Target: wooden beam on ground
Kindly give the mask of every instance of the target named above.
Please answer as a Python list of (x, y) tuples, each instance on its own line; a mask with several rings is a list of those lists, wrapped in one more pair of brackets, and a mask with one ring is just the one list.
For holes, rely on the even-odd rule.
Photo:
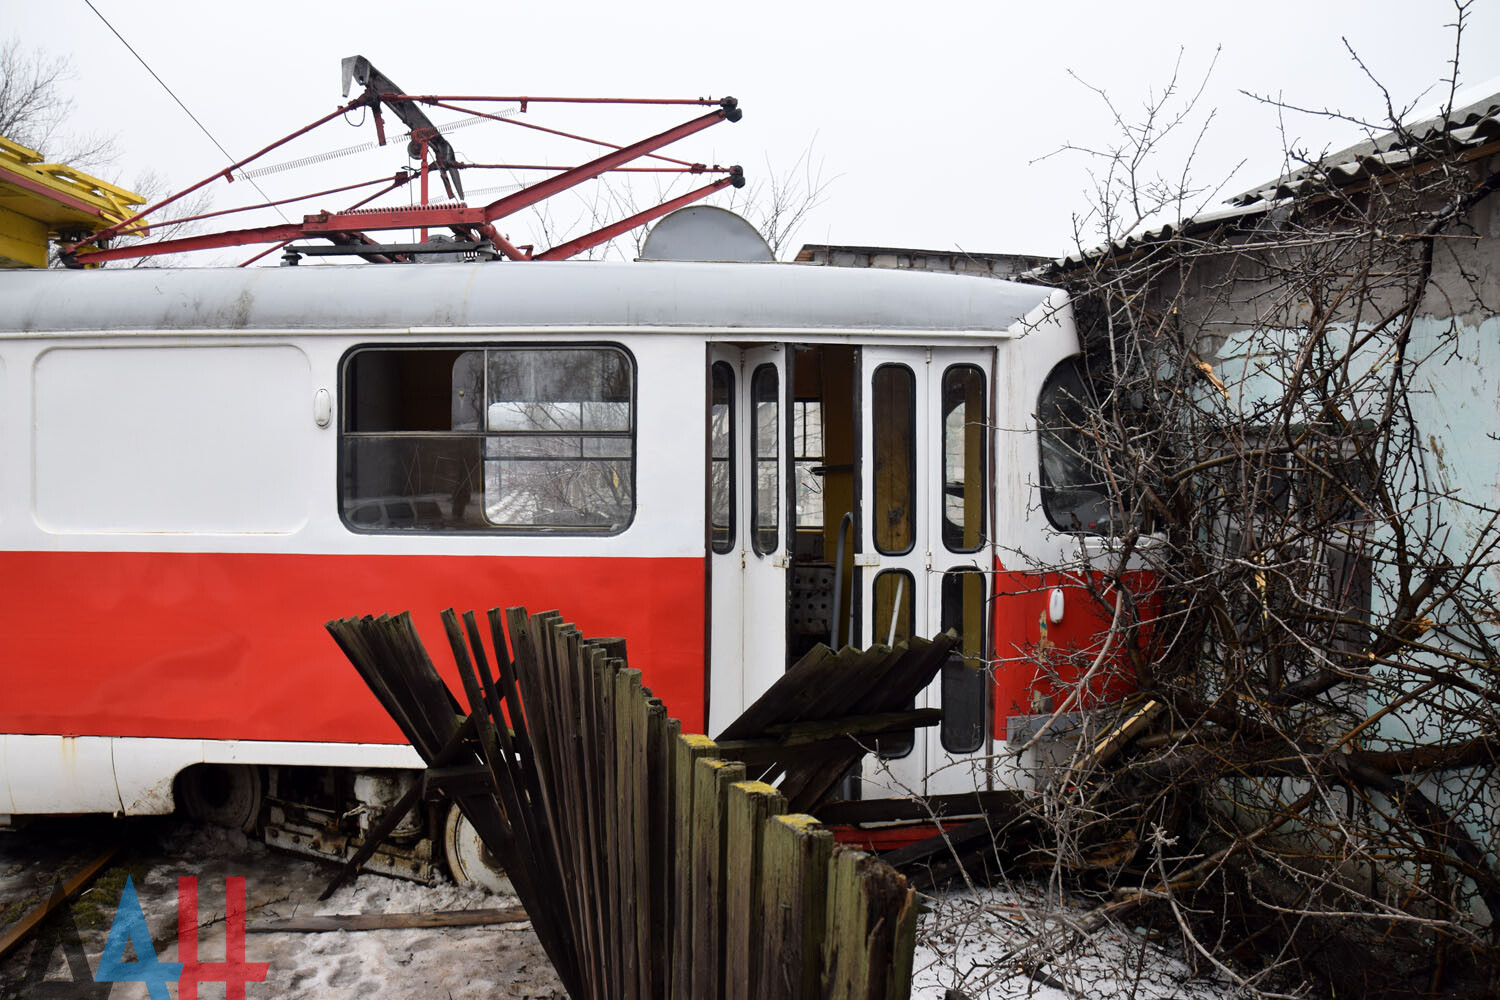
[(450, 911), (406, 912), (341, 915), (320, 915), (280, 919), (268, 919), (246, 923), (246, 933), (318, 933), (322, 932), (477, 926), (525, 922), (530, 919), (523, 907)]
[(924, 798), (890, 798), (849, 801), (831, 801), (820, 806), (819, 817), (825, 823), (834, 825), (929, 820), (935, 816), (939, 818), (960, 818), (984, 815), (996, 817), (997, 823), (1007, 823), (1025, 805), (1025, 793), (1013, 790), (999, 790), (947, 795), (937, 795)]

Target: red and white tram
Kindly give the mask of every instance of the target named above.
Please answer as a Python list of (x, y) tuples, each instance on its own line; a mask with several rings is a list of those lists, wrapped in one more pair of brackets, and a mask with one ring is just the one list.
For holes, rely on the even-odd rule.
[(951, 791), (1009, 780), (992, 765), (1010, 715), (1028, 712), (1047, 684), (1027, 654), (1045, 629), (1050, 645), (1088, 644), (1102, 622), (1088, 601), (1056, 595), (1027, 569), (1077, 552), (1068, 490), (1043, 497), (1036, 415), (1043, 391), (1072, 379), (1078, 345), (1067, 298), (1047, 288), (965, 276), (781, 264), (660, 261), (32, 272), (0, 275), (0, 814), (172, 811), (175, 780), (196, 765), (244, 765), (248, 775), (304, 764), (377, 773), (421, 763), (322, 629), (327, 618), (410, 608), (420, 628), (436, 630), (440, 608), (560, 607), (588, 634), (627, 636), (632, 662), (688, 730), (718, 731), (812, 643), (872, 643), (958, 628), (965, 652), (922, 697), (945, 718), (912, 740), (887, 740), (865, 778), (918, 791)]

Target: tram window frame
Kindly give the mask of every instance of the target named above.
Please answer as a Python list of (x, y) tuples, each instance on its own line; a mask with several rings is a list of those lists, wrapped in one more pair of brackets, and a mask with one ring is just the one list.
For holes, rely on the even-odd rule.
[[(955, 629), (959, 636), (960, 646), (950, 653), (940, 672), (940, 704), (942, 715), (939, 734), (942, 748), (950, 754), (975, 753), (983, 747), (988, 727), (988, 712), (991, 699), (988, 695), (989, 672), (985, 669), (986, 635), (986, 609), (985, 576), (977, 567), (953, 567), (942, 574), (940, 586), (941, 626), (942, 630)], [(964, 610), (967, 596), (961, 591), (966, 580), (973, 580), (979, 587), (979, 603), (975, 650), (967, 650), (969, 635)], [(978, 709), (977, 720), (970, 712), (953, 710), (954, 706)], [(956, 600), (950, 592), (950, 582), (958, 584)], [(966, 734), (971, 738), (961, 742), (959, 737)], [(976, 661), (978, 666), (972, 666), (965, 661)]]
[[(1096, 471), (1097, 479), (1087, 479), (1087, 470), (1098, 470), (1097, 461), (1087, 453), (1087, 445), (1076, 429), (1087, 401), (1087, 375), (1080, 355), (1074, 355), (1060, 361), (1048, 374), (1038, 394), (1036, 416), (1040, 496), (1043, 514), (1054, 529), (1075, 534), (1108, 535), (1117, 517), (1101, 475)], [(1065, 407), (1073, 408), (1072, 416), (1063, 411)], [(1078, 517), (1081, 511), (1089, 518)]]
[[(989, 439), (988, 432), (988, 380), (982, 368), (969, 362), (946, 367), (942, 377), (940, 398), (942, 429), (942, 487), (941, 534), (944, 545), (951, 553), (970, 553), (980, 551), (985, 545), (985, 531), (989, 509), (988, 468)], [(977, 420), (966, 418), (960, 426), (962, 432), (959, 437), (963, 460), (962, 479), (955, 483), (949, 480), (950, 463), (950, 415), (966, 408), (962, 400), (949, 409), (950, 378), (960, 372), (973, 373), (978, 379)], [(978, 427), (977, 469), (970, 470), (967, 460), (970, 450), (967, 435), (972, 427)], [(977, 508), (971, 522), (967, 515), (969, 489), (977, 493)], [(951, 502), (955, 499), (964, 515), (963, 521), (954, 521), (949, 515)], [(965, 545), (963, 539), (972, 532), (973, 545)], [(961, 391), (964, 387), (960, 385), (952, 387)]]
[[(782, 488), (780, 472), (781, 436), (781, 377), (777, 366), (771, 362), (756, 366), (751, 376), (749, 400), (750, 436), (749, 456), (754, 475), (750, 487), (751, 513), (749, 529), (755, 554), (761, 556), (773, 554), (780, 548), (780, 507)], [(772, 381), (770, 399), (761, 399), (763, 378), (768, 372)], [(773, 406), (768, 428), (763, 426), (761, 405)], [(770, 478), (763, 482), (762, 474), (769, 462)], [(769, 446), (768, 454), (762, 455), (762, 444)]]
[[(737, 539), (736, 509), (737, 505), (737, 426), (735, 400), (735, 369), (727, 361), (716, 361), (710, 367), (709, 442), (708, 519), (712, 553), (726, 554), (734, 550)], [(724, 391), (722, 404), (717, 396), (721, 387)], [(721, 442), (725, 445), (723, 455), (717, 450)], [(719, 422), (722, 416), (722, 438)]]
[[(917, 384), (915, 372), (906, 364), (891, 362), (878, 365), (871, 376), (871, 485), (872, 509), (870, 513), (871, 537), (877, 552), (884, 555), (904, 555), (914, 550), (918, 533), (917, 488)], [(880, 384), (887, 373), (904, 375), (907, 396), (904, 408), (890, 407), (892, 393)], [(905, 462), (905, 488), (904, 505), (895, 495), (893, 461)], [(897, 436), (882, 428), (883, 418), (893, 421), (905, 419), (905, 448), (898, 452), (901, 442)], [(898, 547), (903, 524), (906, 538), (904, 547)]]
[[(346, 351), (339, 363), (340, 403), (338, 489), (340, 518), (349, 530), (361, 534), (412, 534), (612, 537), (630, 529), (637, 510), (639, 368), (631, 351), (619, 343), (479, 343), (359, 344)], [(533, 462), (596, 472), (617, 503), (592, 507), (573, 504), (568, 513), (575, 521), (498, 522), (494, 515), (505, 464)], [(570, 385), (554, 399), (491, 399), (491, 358), (502, 354), (529, 355), (533, 380), (547, 354), (594, 354), (594, 380)], [(373, 491), (360, 488), (358, 451), (403, 466), (408, 484), (415, 469), (417, 486)], [(523, 423), (569, 415), (577, 417), (577, 427), (497, 427), (493, 409), (510, 403)], [(388, 358), (384, 366), (361, 373), (362, 358)], [(480, 381), (460, 387), (460, 362)], [(395, 392), (372, 385), (385, 377), (398, 381)], [(406, 518), (406, 506), (429, 515)]]

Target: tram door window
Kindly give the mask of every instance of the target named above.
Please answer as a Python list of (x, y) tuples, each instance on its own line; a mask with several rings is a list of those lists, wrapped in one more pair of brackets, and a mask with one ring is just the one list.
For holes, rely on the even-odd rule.
[(711, 390), (709, 423), (710, 459), (708, 514), (711, 548), (714, 553), (729, 553), (736, 542), (735, 494), (736, 477), (735, 460), (736, 430), (734, 416), (734, 369), (727, 361), (717, 361), (711, 365)]
[(960, 568), (943, 575), (941, 587), (941, 627), (945, 630), (952, 629), (959, 637), (959, 646), (950, 655), (941, 672), (941, 705), (943, 713), (939, 734), (942, 748), (950, 753), (972, 753), (982, 747), (988, 703), (984, 648), (985, 575), (975, 569)]
[(751, 518), (755, 551), (758, 556), (776, 553), (780, 543), (780, 382), (778, 366), (768, 363), (756, 366), (751, 383), (751, 452), (754, 457)]
[(943, 486), (942, 533), (944, 546), (950, 551), (960, 553), (977, 551), (983, 543), (983, 525), (986, 508), (984, 487), (986, 463), (985, 449), (987, 416), (984, 372), (977, 366), (970, 364), (948, 366), (942, 377), (942, 436)]
[(883, 364), (876, 369), (872, 383), (872, 445), (874, 488), (871, 524), (874, 547), (882, 554), (897, 555), (912, 551), (916, 510), (916, 449), (915, 374), (909, 366), (898, 364)]

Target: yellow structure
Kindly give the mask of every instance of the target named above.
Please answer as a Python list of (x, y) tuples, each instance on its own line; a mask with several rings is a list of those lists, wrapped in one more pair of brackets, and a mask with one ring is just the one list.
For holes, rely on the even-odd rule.
[[(0, 136), (0, 267), (46, 267), (49, 239), (66, 234), (86, 234), (127, 220), (146, 202), (143, 197), (63, 164), (43, 164), (40, 153)], [(146, 233), (143, 225), (138, 234)]]

